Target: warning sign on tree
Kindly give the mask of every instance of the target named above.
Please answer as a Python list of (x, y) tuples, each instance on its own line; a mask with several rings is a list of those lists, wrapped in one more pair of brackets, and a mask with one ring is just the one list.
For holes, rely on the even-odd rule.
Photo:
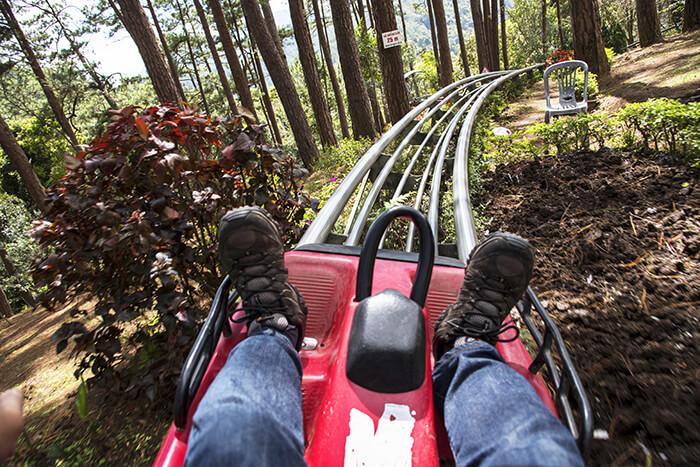
[(392, 31), (384, 32), (382, 35), (384, 46), (385, 49), (401, 45), (403, 41), (402, 40), (402, 36), (400, 30), (397, 29)]

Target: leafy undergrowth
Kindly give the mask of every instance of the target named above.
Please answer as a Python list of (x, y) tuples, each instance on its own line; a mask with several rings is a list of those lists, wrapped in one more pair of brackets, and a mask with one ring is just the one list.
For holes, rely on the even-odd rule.
[(484, 217), (491, 217), (490, 231), (503, 230), (517, 233), (531, 240), (539, 255), (532, 287), (556, 320), (579, 371), (593, 409), (597, 437), (592, 448), (591, 465), (683, 465), (700, 459), (700, 426), (692, 412), (697, 406), (700, 365), (700, 324), (698, 317), (700, 301), (700, 170), (671, 155), (647, 151), (636, 153), (603, 150), (596, 152), (578, 152), (500, 165), (486, 176), (483, 195), (474, 201), (484, 207)]

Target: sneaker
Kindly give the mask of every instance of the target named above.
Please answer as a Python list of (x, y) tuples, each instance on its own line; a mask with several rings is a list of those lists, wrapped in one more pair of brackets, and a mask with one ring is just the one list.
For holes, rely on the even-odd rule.
[(219, 257), (223, 270), (227, 272), (242, 301), (242, 307), (245, 313), (237, 322), (246, 321), (249, 333), (261, 326), (273, 328), (285, 334), (299, 351), (303, 340), (306, 322), (307, 308), (302, 296), (288, 280), (288, 271), (284, 264), (284, 249), (281, 229), (266, 211), (258, 207), (244, 207), (230, 211), (224, 215), (219, 224)]
[[(502, 324), (507, 315), (526, 290), (532, 277), (534, 264), (534, 250), (526, 240), (515, 235), (499, 232), (489, 236), (471, 252), (465, 272), (465, 277), (457, 300), (442, 313), (436, 322), (433, 340), (433, 350), (437, 359), (452, 348), (471, 339), (478, 339), (494, 345), (499, 341), (508, 342), (517, 339), (517, 328), (510, 323)], [(499, 339), (499, 334), (509, 329), (516, 329), (516, 336), (508, 339)]]

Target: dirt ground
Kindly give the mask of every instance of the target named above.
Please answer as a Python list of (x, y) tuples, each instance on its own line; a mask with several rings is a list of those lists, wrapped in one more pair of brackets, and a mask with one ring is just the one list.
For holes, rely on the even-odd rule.
[(551, 315), (555, 318), (576, 364), (593, 409), (598, 438), (592, 447), (591, 465), (645, 465), (648, 455), (654, 464), (680, 465), (700, 460), (700, 420), (697, 407), (700, 393), (700, 324), (697, 317), (700, 304), (700, 171), (659, 154), (628, 154), (605, 150), (595, 153), (583, 152), (498, 166), (484, 186), (486, 194), (474, 201), (486, 206), (483, 216), (493, 218), (489, 229), (515, 232), (529, 239), (537, 249), (538, 261), (532, 286)]

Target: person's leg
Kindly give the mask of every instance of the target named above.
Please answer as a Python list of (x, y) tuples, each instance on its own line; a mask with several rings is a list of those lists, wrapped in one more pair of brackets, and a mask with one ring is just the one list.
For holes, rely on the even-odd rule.
[(222, 219), (219, 228), (219, 258), (241, 298), (244, 313), (240, 320), (246, 320), (248, 337), (232, 350), (226, 363), (215, 379), (200, 403), (194, 416), (186, 457), (187, 465), (248, 465), (252, 466), (281, 465), (304, 465), (304, 454), (301, 382), (302, 369), (298, 354), (304, 335), (307, 312), (305, 302), (295, 287), (289, 283), (287, 270), (284, 264), (284, 248), (280, 228), (263, 209), (247, 207), (228, 212)]
[(534, 261), (534, 250), (526, 240), (510, 234), (496, 233), (489, 237), (472, 251), (465, 272), (465, 279), (456, 302), (448, 307), (436, 321), (433, 348), (437, 363), (433, 372), (434, 398), (436, 407), (443, 417), (457, 465), (548, 465), (557, 466), (583, 465), (575, 440), (565, 427), (555, 418), (538, 397), (529, 383), (506, 364), (494, 346), (499, 340), (514, 340), (498, 338), (503, 331), (515, 326), (502, 324), (511, 309), (526, 290), (533, 273)]
[(437, 409), (442, 413), (457, 465), (558, 466), (583, 466), (583, 462), (573, 436), (542, 402), (530, 384), (520, 375), (508, 366), (493, 346), (480, 340), (474, 340), (448, 351), (436, 364), (433, 374), (434, 399)]
[(304, 451), (301, 382), (301, 365), (298, 354), (287, 338), (273, 329), (259, 328), (233, 349), (225, 365), (217, 376), (199, 405), (194, 418), (185, 465), (197, 466), (242, 465), (253, 466), (304, 465)]

